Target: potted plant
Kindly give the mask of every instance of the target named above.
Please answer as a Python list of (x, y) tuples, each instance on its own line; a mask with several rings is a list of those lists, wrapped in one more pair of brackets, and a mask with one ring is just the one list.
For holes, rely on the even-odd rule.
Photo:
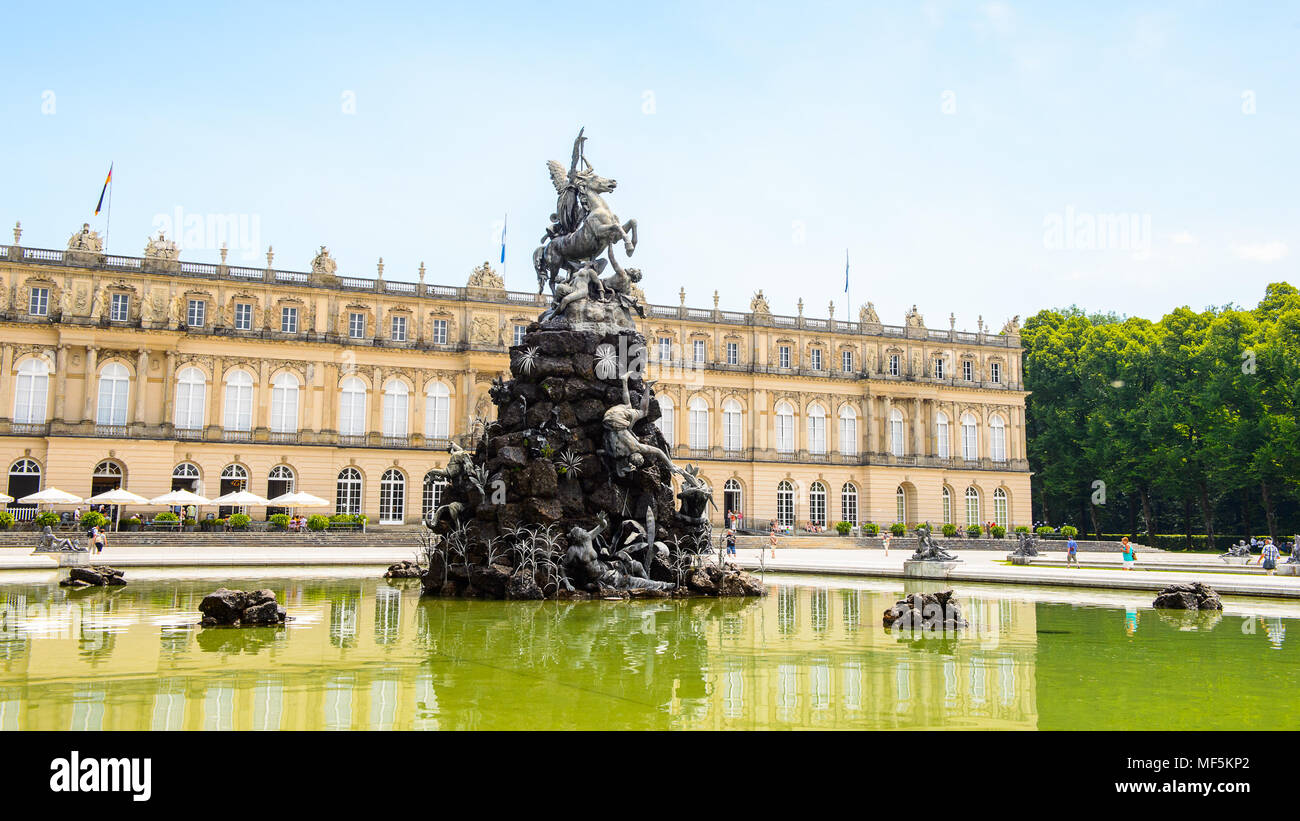
[(14, 518), (12, 514), (4, 510), (0, 510), (0, 531), (4, 531), (10, 529), (14, 522)]
[(978, 525), (969, 525), (966, 530), (966, 535), (970, 538), (979, 538), (981, 534), (981, 527)]
[(228, 516), (227, 523), (231, 530), (238, 531), (244, 531), (248, 529), (252, 518), (243, 513), (236, 513)]
[(1056, 530), (1050, 526), (1045, 525), (1043, 526), (1039, 526), (1036, 530), (1037, 535), (1044, 538), (1052, 536), (1056, 534)]
[(843, 536), (848, 534), (852, 528), (852, 524), (847, 521), (839, 521), (835, 526), (836, 531)]
[(307, 521), (308, 529), (312, 531), (325, 531), (331, 521), (325, 516), (318, 514), (314, 514), (309, 517)]
[(60, 521), (59, 515), (53, 511), (42, 511), (34, 518), (34, 523), (39, 529), (47, 526), (54, 527), (58, 525)]
[(1006, 534), (1006, 529), (1004, 526), (995, 524), (991, 528), (991, 534), (993, 538), (998, 539), (1004, 538)]
[(1030, 533), (1030, 529), (1028, 526), (1021, 525), (1014, 527), (1014, 532), (1019, 533), (1023, 533), (1027, 534)]
[(905, 524), (897, 521), (890, 526), (890, 532), (895, 537), (903, 537), (907, 531), (907, 528)]
[(870, 536), (877, 536), (880, 531), (880, 526), (873, 522), (862, 524), (863, 533)]
[(135, 532), (140, 530), (142, 525), (142, 520), (134, 515), (121, 522), (123, 529), (128, 532)]
[(269, 517), (268, 520), (274, 530), (281, 531), (287, 530), (289, 522), (289, 516), (286, 514), (280, 513), (282, 514), (275, 514)]
[(958, 534), (958, 529), (956, 525), (951, 523), (944, 523), (941, 530), (944, 537), (949, 538), (955, 538)]
[(79, 523), (82, 528), (88, 530), (92, 527), (98, 527), (103, 528), (108, 522), (108, 518), (94, 510), (89, 510), (81, 515)]
[(185, 517), (182, 522), (183, 530), (186, 532), (194, 532), (196, 528), (196, 520), (191, 517)]
[(1078, 532), (1076, 527), (1068, 525), (1064, 525), (1059, 529), (1062, 535), (1068, 538), (1077, 536)]

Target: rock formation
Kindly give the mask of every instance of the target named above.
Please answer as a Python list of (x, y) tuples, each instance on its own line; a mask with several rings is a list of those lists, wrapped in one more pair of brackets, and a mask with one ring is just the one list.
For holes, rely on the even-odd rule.
[(1162, 589), (1153, 602), (1153, 607), (1159, 609), (1174, 609), (1194, 611), (1213, 610), (1221, 611), (1223, 607), (1218, 594), (1212, 588), (1199, 582), (1173, 584)]
[(224, 626), (272, 626), (284, 624), (287, 619), (285, 608), (277, 603), (274, 593), (270, 590), (243, 591), (221, 588), (204, 597), (198, 608), (203, 615), (201, 623), (203, 627)]
[(935, 593), (913, 593), (901, 600), (883, 613), (883, 625), (887, 628), (899, 630), (954, 630), (968, 626), (968, 622), (963, 618), (952, 590)]
[(385, 579), (406, 579), (419, 578), (423, 575), (423, 571), (416, 561), (405, 560), (389, 566), (384, 575)]
[(72, 567), (69, 571), (69, 577), (59, 582), (60, 586), (76, 588), (83, 588), (93, 586), (121, 586), (126, 584), (123, 571), (109, 566), (99, 565), (94, 565), (86, 567)]

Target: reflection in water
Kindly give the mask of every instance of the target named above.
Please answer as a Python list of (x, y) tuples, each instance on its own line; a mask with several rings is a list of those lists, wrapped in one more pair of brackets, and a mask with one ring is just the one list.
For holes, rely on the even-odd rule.
[[(293, 619), (284, 628), (198, 628), (197, 603), (223, 579), (135, 582), (123, 589), (71, 596), (53, 584), (0, 586), (0, 729), (146, 729), (163, 730), (617, 728), (883, 728), (1136, 726), (1250, 726), (1251, 717), (1278, 727), (1278, 717), (1259, 705), (1245, 711), (1240, 692), (1285, 688), (1291, 677), (1284, 618), (1235, 619), (1162, 615), (1137, 633), (1138, 608), (1087, 607), (1027, 601), (997, 591), (958, 597), (972, 628), (941, 636), (894, 634), (881, 628), (877, 615), (915, 585), (887, 583), (781, 583), (762, 601), (518, 602), (420, 600), (417, 586), (371, 579), (278, 579), (245, 580), (242, 587), (269, 587), (285, 602)], [(1204, 654), (1216, 686), (1187, 676), (1186, 661)]]

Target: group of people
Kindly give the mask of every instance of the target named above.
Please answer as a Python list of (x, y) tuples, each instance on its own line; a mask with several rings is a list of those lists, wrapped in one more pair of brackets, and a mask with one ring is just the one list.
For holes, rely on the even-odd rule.
[(304, 515), (292, 515), (287, 525), (287, 529), (291, 532), (301, 532), (307, 530), (307, 517)]

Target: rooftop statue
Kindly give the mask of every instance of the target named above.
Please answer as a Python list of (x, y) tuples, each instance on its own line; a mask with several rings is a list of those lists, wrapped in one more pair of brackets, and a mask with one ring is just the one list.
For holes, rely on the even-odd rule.
[(68, 242), (67, 251), (103, 252), (103, 242), (97, 232), (90, 229), (88, 223), (84, 223), (81, 231), (72, 235)]
[(180, 250), (175, 242), (165, 238), (164, 232), (160, 230), (157, 237), (149, 239), (144, 252), (144, 258), (168, 261), (178, 260)]
[(337, 263), (330, 255), (330, 253), (326, 246), (322, 245), (318, 253), (313, 259), (311, 265), (312, 273), (318, 275), (330, 276), (334, 275), (337, 269)]

